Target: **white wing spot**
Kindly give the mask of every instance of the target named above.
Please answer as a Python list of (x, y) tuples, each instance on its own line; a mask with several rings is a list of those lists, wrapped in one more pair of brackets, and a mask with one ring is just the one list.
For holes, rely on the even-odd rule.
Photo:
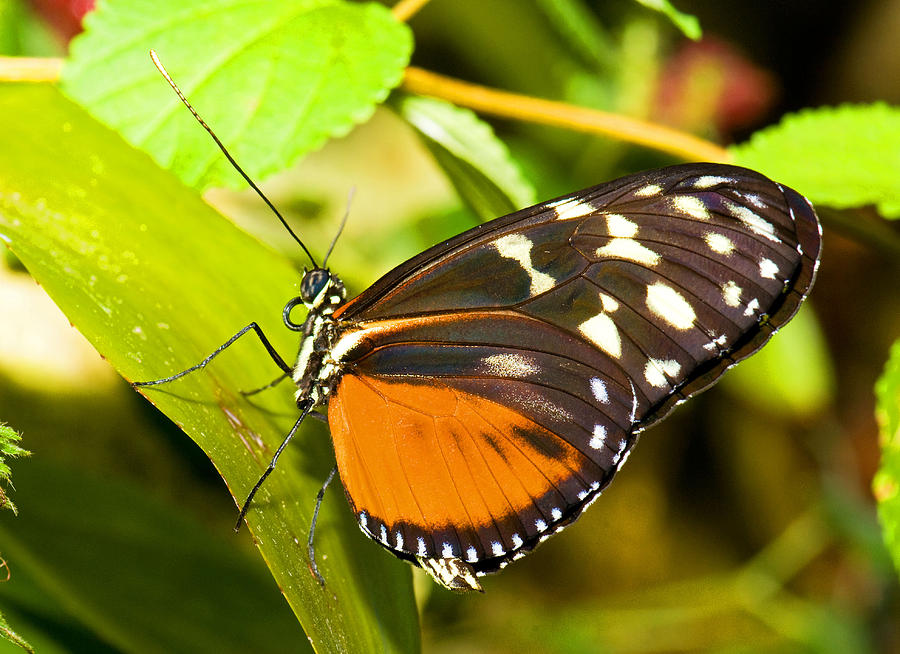
[(600, 298), (602, 305), (604, 311), (610, 312), (614, 312), (619, 308), (619, 304), (617, 300), (610, 296), (606, 294), (601, 293)]
[(608, 232), (611, 237), (622, 238), (634, 238), (637, 234), (639, 230), (638, 225), (634, 222), (618, 214), (608, 214), (606, 217)]
[(707, 175), (696, 178), (691, 186), (696, 189), (707, 189), (720, 184), (731, 184), (735, 183), (731, 179), (719, 176)]
[(703, 348), (709, 351), (714, 351), (718, 350), (723, 349), (727, 342), (727, 337), (725, 334), (721, 334), (710, 342), (703, 345)]
[(596, 377), (590, 379), (590, 385), (593, 396), (599, 402), (604, 403), (609, 403), (609, 398), (606, 385), (604, 381)]
[(382, 524), (380, 530), (380, 539), (383, 544), (388, 545), (388, 534), (387, 530), (386, 525)]
[(505, 550), (503, 548), (501, 543), (497, 541), (492, 541), (491, 544), (492, 554), (495, 556), (502, 556), (505, 554)]
[(677, 196), (672, 199), (672, 204), (674, 208), (689, 216), (699, 220), (710, 220), (710, 215), (708, 209), (704, 203), (697, 197), (686, 195)]
[(724, 301), (729, 307), (737, 307), (741, 304), (741, 299), (742, 288), (737, 285), (734, 281), (727, 281), (722, 287), (722, 293)]
[(551, 516), (554, 521), (558, 521), (562, 519), (562, 512), (559, 508), (555, 507), (551, 510)]
[(617, 328), (610, 316), (600, 313), (579, 325), (579, 331), (593, 343), (614, 358), (619, 358), (621, 355), (621, 339)]
[(546, 208), (554, 208), (568, 203), (573, 202), (573, 203), (579, 201), (575, 198), (568, 197), (564, 197), (546, 203)]
[(629, 382), (631, 389), (633, 397), (631, 413), (630, 418), (630, 425), (634, 426), (638, 407), (638, 400), (635, 388), (633, 383), (629, 378)]
[(511, 538), (513, 545), (513, 549), (518, 549), (523, 546), (524, 542), (522, 538), (520, 537), (518, 533), (512, 533)]
[(723, 204), (731, 213), (753, 232), (779, 244), (781, 241), (775, 234), (773, 225), (748, 208), (726, 201)]
[(547, 527), (547, 526), (546, 522), (542, 519), (537, 519), (535, 522), (535, 527), (538, 532), (542, 532), (546, 531)]
[(509, 234), (496, 240), (493, 244), (502, 257), (512, 259), (518, 262), (524, 271), (529, 275), (531, 282), (530, 292), (532, 296), (542, 293), (552, 288), (556, 283), (553, 277), (535, 269), (531, 260), (532, 241), (521, 234)]
[(576, 199), (568, 199), (560, 203), (552, 205), (556, 213), (558, 220), (567, 220), (581, 217), (596, 211), (589, 203)]
[(444, 542), (442, 546), (442, 557), (447, 558), (453, 558), (454, 556), (452, 545), (448, 542)]
[(660, 255), (634, 240), (625, 238), (614, 238), (606, 245), (597, 249), (596, 254), (601, 257), (609, 257), (630, 260), (650, 266), (654, 266), (658, 264), (660, 260)]
[(361, 526), (363, 529), (367, 529), (368, 525), (368, 519), (367, 515), (364, 511), (359, 513), (359, 522)]
[(750, 193), (743, 193), (739, 195), (751, 204), (758, 208), (764, 209), (768, 208), (767, 207), (766, 203), (758, 196), (754, 194)]
[(605, 426), (598, 424), (594, 425), (592, 438), (589, 442), (589, 446), (594, 449), (598, 449), (602, 448), (605, 442), (607, 431)]
[(540, 367), (533, 361), (524, 355), (515, 353), (500, 353), (484, 357), (481, 362), (483, 373), (502, 377), (517, 377), (526, 376), (540, 372)]
[(404, 544), (404, 540), (401, 532), (397, 531), (395, 541), (397, 550), (398, 549), (402, 549)]
[(722, 234), (713, 232), (707, 232), (704, 238), (707, 245), (715, 252), (725, 255), (730, 255), (735, 249), (734, 243), (727, 237)]
[(466, 560), (469, 562), (476, 562), (478, 559), (478, 555), (477, 551), (474, 546), (470, 546), (466, 552)]
[(675, 360), (662, 360), (650, 358), (645, 366), (644, 373), (645, 379), (652, 387), (663, 388), (669, 384), (669, 378), (673, 378), (677, 376), (681, 369), (681, 365)]
[(743, 315), (748, 317), (754, 315), (758, 311), (759, 307), (759, 302), (757, 298), (753, 298), (748, 304), (746, 309)]
[(619, 464), (621, 459), (621, 463), (624, 463), (624, 459), (622, 459), (622, 456), (627, 446), (627, 441), (623, 438), (620, 442), (617, 450), (615, 454), (612, 458), (613, 465)]
[(776, 279), (776, 276), (779, 271), (779, 267), (774, 262), (764, 257), (760, 262), (759, 267), (761, 277), (769, 279)]
[(659, 281), (648, 286), (646, 303), (652, 313), (677, 329), (686, 330), (692, 327), (696, 318), (696, 314), (690, 304), (680, 293)]
[(634, 195), (638, 197), (647, 197), (659, 195), (661, 194), (663, 189), (659, 185), (653, 184), (649, 184), (634, 191)]
[(419, 556), (427, 556), (427, 550), (424, 538), (420, 536), (417, 539), (418, 548), (417, 552)]

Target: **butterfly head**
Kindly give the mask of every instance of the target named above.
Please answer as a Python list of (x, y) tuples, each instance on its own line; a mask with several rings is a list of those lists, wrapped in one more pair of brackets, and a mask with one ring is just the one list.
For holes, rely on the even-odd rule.
[(327, 269), (315, 267), (311, 270), (305, 271), (300, 286), (300, 298), (309, 311), (313, 311), (323, 314), (333, 313), (343, 302), (346, 296), (345, 288), (341, 280)]

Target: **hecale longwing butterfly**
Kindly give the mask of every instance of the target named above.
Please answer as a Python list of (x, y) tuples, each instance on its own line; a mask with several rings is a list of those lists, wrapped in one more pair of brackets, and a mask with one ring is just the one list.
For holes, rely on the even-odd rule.
[(811, 205), (800, 195), (752, 171), (727, 165), (687, 164), (636, 174), (498, 218), (433, 247), (391, 271), (356, 298), (345, 303), (343, 286), (332, 273), (319, 269), (305, 274), (303, 300), (313, 315), (294, 375), (298, 403), (326, 403), (340, 478), (363, 531), (395, 555), (419, 563), (441, 583), (452, 588), (476, 588), (474, 575), (495, 572), (577, 518), (610, 482), (636, 442), (638, 434), (691, 395), (711, 385), (728, 368), (760, 348), (795, 313), (814, 281), (820, 249), (820, 227)]
[[(423, 567), (439, 584), (454, 590), (481, 590), (476, 577), (499, 570), (575, 520), (614, 478), (643, 430), (664, 417), (676, 405), (714, 383), (724, 371), (757, 350), (794, 315), (813, 283), (819, 261), (821, 229), (812, 205), (798, 193), (746, 168), (699, 162), (638, 173), (531, 207), (478, 226), (410, 258), (349, 302), (340, 278), (316, 264), (301, 277), (300, 294), (284, 307), (285, 324), (303, 334), (297, 365), (288, 367), (253, 322), (200, 364), (172, 377), (136, 386), (167, 382), (204, 365), (246, 331), (254, 329), (276, 362), (293, 377), (301, 416), (285, 443), (312, 408), (326, 404), (339, 475), (362, 531), (393, 554)], [(291, 322), (290, 311), (301, 303), (309, 310), (304, 324)], [(269, 468), (248, 497), (243, 513)]]

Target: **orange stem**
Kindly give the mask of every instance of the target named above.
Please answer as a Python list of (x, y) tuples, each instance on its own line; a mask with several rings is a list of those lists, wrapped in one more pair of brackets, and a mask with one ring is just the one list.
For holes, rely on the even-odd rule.
[(0, 81), (11, 82), (54, 82), (59, 80), (63, 60), (59, 58), (37, 58), (0, 56)]
[(429, 2), (429, 0), (399, 0), (396, 5), (394, 5), (391, 11), (396, 19), (401, 22), (405, 22), (412, 18), (417, 12)]
[(473, 84), (410, 66), (406, 71), (402, 88), (409, 92), (436, 97), (479, 112), (500, 117), (539, 123), (611, 137), (663, 151), (684, 159), (727, 163), (732, 158), (726, 149), (714, 143), (681, 131), (647, 121), (593, 109), (498, 90)]

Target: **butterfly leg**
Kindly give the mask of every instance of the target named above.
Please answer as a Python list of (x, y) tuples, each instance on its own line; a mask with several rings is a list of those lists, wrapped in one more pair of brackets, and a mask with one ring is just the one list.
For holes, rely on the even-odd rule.
[(278, 458), (292, 438), (303, 421), (312, 409), (313, 403), (309, 400), (305, 400), (300, 406), (301, 414), (288, 433), (276, 451), (272, 459), (265, 470), (252, 488), (241, 508), (239, 516), (234, 529), (236, 533), (238, 531), (249, 509), (253, 498), (266, 479), (275, 468)]
[(284, 372), (275, 379), (267, 384), (258, 388), (248, 391), (240, 391), (241, 395), (245, 397), (249, 397), (276, 386), (286, 379), (290, 377), (290, 373)]
[(219, 354), (230, 346), (239, 338), (251, 330), (255, 332), (271, 358), (284, 372), (286, 377), (292, 374), (292, 368), (284, 361), (271, 344), (256, 322), (252, 322), (234, 335), (199, 363), (187, 369), (168, 377), (155, 380), (131, 383), (133, 388), (158, 385), (173, 381), (204, 367), (209, 363)]
[(308, 553), (310, 570), (321, 586), (325, 587), (325, 581), (318, 569), (315, 557), (314, 542), (314, 534), (318, 516), (325, 492), (337, 472), (336, 464), (332, 469), (321, 488), (318, 492), (309, 532), (308, 541)]

